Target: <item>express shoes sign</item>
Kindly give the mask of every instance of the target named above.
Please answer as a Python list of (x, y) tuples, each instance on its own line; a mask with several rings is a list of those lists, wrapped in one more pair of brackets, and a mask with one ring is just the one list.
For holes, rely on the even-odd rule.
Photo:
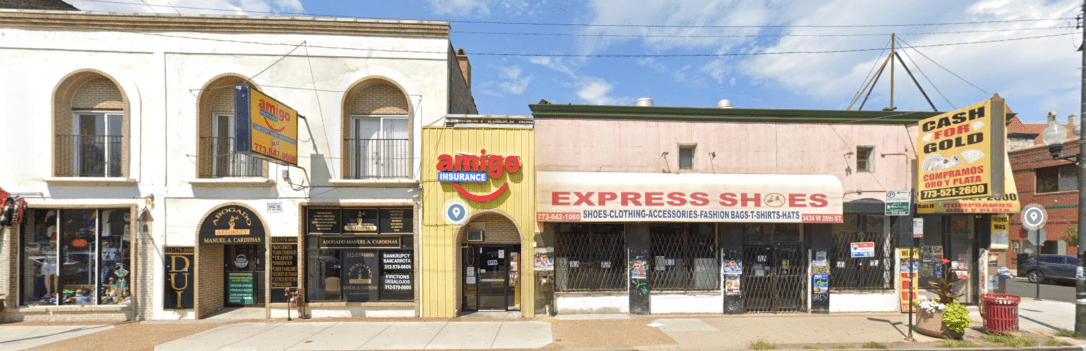
[(483, 148), (478, 155), (457, 153), (455, 156), (446, 154), (438, 156), (438, 181), (443, 182), (454, 182), (454, 187), (460, 195), (469, 200), (480, 202), (489, 202), (501, 196), (508, 188), (508, 182), (503, 182), (498, 189), (483, 195), (474, 194), (464, 189), (459, 182), (485, 183), (492, 179), (497, 179), (508, 173), (518, 173), (521, 168), (521, 162), (518, 156), (487, 155)]

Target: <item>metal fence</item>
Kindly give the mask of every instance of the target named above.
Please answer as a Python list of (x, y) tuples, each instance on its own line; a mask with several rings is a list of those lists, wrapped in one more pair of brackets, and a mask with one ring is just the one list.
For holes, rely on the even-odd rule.
[(650, 249), (653, 260), (649, 276), (651, 289), (656, 290), (719, 290), (720, 269), (718, 259), (716, 237), (711, 225), (689, 224), (660, 224), (650, 226)]
[(123, 136), (73, 135), (56, 135), (57, 157), (57, 172), (59, 176), (86, 177), (122, 177), (122, 152)]
[(260, 159), (246, 155), (234, 152), (236, 139), (229, 137), (201, 137), (201, 149), (208, 148), (211, 152), (210, 156), (211, 172), (211, 176), (215, 178), (238, 177), (264, 177), (264, 161)]
[[(893, 236), (884, 234), (880, 232), (834, 232), (833, 237), (833, 246), (831, 253), (829, 287), (834, 290), (843, 289), (865, 291), (877, 291), (893, 289), (891, 254), (889, 249), (893, 247)], [(874, 242), (874, 257), (851, 258), (851, 243)]]
[(411, 151), (409, 139), (344, 139), (348, 149), (350, 164), (349, 179), (411, 178)]
[(622, 224), (561, 224), (555, 235), (555, 268), (557, 289), (561, 291), (621, 291), (626, 289), (626, 243)]
[(792, 244), (769, 243), (765, 244), (748, 244), (743, 247), (743, 273), (741, 277), (742, 296), (744, 312), (749, 313), (793, 313), (806, 311), (806, 281), (808, 277), (806, 267), (806, 256), (801, 244)]

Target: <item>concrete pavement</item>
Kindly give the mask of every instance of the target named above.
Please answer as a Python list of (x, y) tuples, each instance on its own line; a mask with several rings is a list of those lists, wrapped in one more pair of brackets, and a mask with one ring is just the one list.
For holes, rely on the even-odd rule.
[(23, 350), (49, 344), (60, 341), (95, 333), (111, 329), (114, 326), (108, 325), (102, 325), (100, 326), (10, 326), (0, 327), (0, 350), (7, 350), (12, 351)]
[(550, 324), (538, 321), (492, 322), (332, 322), (306, 321), (302, 322), (244, 323), (227, 325), (157, 346), (155, 351), (212, 350), (232, 351), (253, 350), (353, 350), (454, 349), (539, 349), (553, 342)]

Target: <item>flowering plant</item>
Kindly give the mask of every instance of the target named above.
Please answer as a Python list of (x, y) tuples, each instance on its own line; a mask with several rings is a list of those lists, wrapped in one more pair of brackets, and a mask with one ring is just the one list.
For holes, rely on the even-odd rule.
[(946, 305), (937, 301), (933, 300), (921, 300), (917, 302), (917, 307), (929, 313), (930, 314), (934, 314), (938, 312), (945, 311)]
[(946, 259), (942, 259), (944, 274), (940, 277), (926, 279), (933, 288), (924, 288), (928, 291), (937, 295), (938, 297), (938, 302), (945, 305), (955, 301), (956, 298), (963, 294), (959, 292), (953, 291), (953, 284), (963, 280), (956, 275), (957, 274), (952, 275), (949, 269), (950, 260)]

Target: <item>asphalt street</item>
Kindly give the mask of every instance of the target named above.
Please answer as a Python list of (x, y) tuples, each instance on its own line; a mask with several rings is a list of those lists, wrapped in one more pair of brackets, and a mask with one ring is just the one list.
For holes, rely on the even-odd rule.
[[(1075, 286), (1062, 283), (1055, 283), (1050, 282), (1040, 284), (1040, 296), (1042, 300), (1050, 300), (1074, 303), (1076, 290)], [(1017, 278), (1007, 282), (1007, 289), (1006, 293), (1032, 299), (1036, 297), (1036, 287), (1035, 283), (1030, 283), (1026, 278)]]

